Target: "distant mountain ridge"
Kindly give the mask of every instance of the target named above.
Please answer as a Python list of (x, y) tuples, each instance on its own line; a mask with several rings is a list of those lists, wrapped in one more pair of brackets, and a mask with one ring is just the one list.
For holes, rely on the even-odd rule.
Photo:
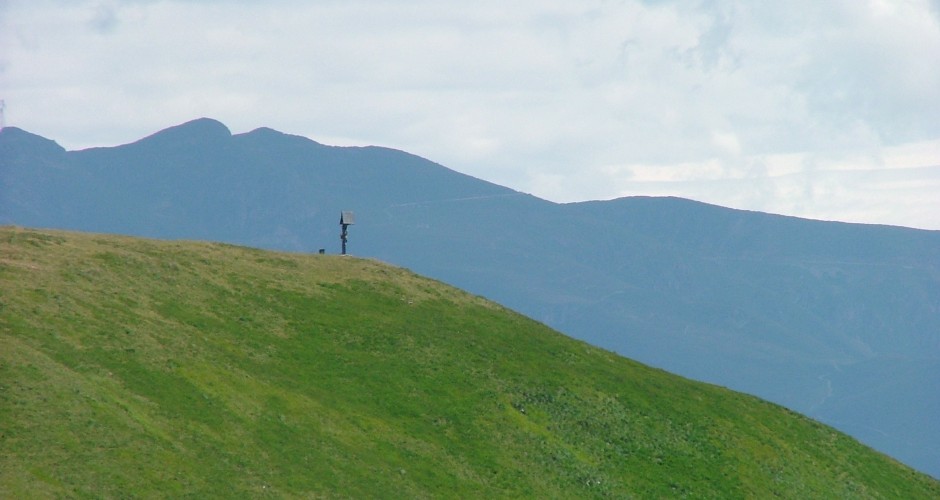
[(940, 395), (940, 231), (816, 221), (729, 209), (676, 198), (630, 198), (559, 205), (461, 174), (408, 153), (379, 147), (339, 148), (264, 128), (235, 136), (219, 121), (201, 119), (162, 131), (128, 145), (67, 152), (51, 141), (11, 127), (0, 132), (0, 223), (178, 239), (214, 240), (289, 251), (339, 250), (337, 217), (341, 210), (355, 210), (358, 223), (350, 229), (350, 252), (401, 265), (497, 301), (575, 337), (677, 373), (759, 395), (829, 423), (922, 470), (940, 477)]

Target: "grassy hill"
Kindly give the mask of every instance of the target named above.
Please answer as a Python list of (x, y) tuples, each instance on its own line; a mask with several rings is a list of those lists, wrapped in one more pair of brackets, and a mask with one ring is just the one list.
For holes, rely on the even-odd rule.
[(336, 256), (281, 254), (219, 244), (164, 242), (110, 236), (5, 228), (0, 230), (0, 497), (219, 496), (388, 497), (646, 497), (940, 498), (940, 483), (863, 446), (835, 430), (761, 400), (652, 369), (572, 339), (478, 297), (377, 262)]
[(940, 478), (940, 365), (940, 231), (816, 221), (725, 208), (677, 198), (632, 197), (615, 200), (558, 204), (471, 177), (406, 152), (377, 147), (335, 147), (265, 128), (237, 135), (213, 119), (197, 119), (121, 146), (67, 151), (53, 141), (10, 126), (0, 131), (0, 225), (41, 227), (176, 240), (212, 241), (282, 251), (340, 250), (336, 223), (341, 210), (354, 210), (358, 223), (351, 232), (350, 248), (354, 253), (394, 264), (491, 299), (573, 337), (667, 371), (752, 394), (820, 420), (909, 465)]

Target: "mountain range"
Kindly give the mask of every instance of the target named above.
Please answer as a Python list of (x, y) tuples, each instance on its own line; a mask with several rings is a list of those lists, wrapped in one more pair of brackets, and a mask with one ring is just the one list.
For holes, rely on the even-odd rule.
[(123, 146), (67, 151), (50, 140), (13, 127), (0, 130), (0, 223), (174, 239), (208, 240), (293, 252), (339, 251), (339, 211), (354, 210), (357, 223), (350, 228), (349, 252), (402, 266), (496, 301), (574, 337), (675, 373), (757, 395), (829, 424), (917, 468), (940, 478), (940, 304), (940, 231), (818, 221), (730, 209), (683, 199), (638, 197), (560, 205), (465, 175), (408, 153), (380, 147), (335, 147), (265, 128), (234, 135), (220, 122), (200, 118)]

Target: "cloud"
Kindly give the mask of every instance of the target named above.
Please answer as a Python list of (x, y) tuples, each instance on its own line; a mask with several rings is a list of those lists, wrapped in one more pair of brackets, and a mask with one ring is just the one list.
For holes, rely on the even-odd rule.
[(87, 24), (95, 31), (102, 34), (112, 33), (115, 29), (118, 23), (118, 19), (115, 5), (102, 3), (97, 6)]
[[(940, 66), (926, 62), (940, 59), (940, 24), (936, 1), (868, 2), (798, 0), (789, 3), (589, 1), (483, 1), (470, 4), (421, 0), (386, 1), (233, 1), (115, 0), (105, 1), (11, 0), (0, 11), (0, 73), (9, 122), (53, 138), (70, 148), (128, 142), (167, 126), (201, 116), (217, 117), (237, 132), (265, 126), (338, 144), (378, 144), (408, 150), (470, 174), (559, 201), (664, 191), (744, 208), (791, 206), (777, 198), (818, 191), (833, 181), (818, 172), (859, 159), (883, 158), (891, 148), (940, 138)], [(795, 182), (773, 175), (785, 158), (800, 158), (786, 167)], [(809, 216), (823, 196), (798, 198)]]
[(725, 162), (716, 161), (671, 165), (665, 168), (659, 165), (635, 165), (606, 168), (604, 174), (622, 189), (618, 195), (675, 195), (679, 193), (700, 200), (723, 200), (726, 205), (768, 212), (831, 220), (888, 224), (938, 229), (936, 214), (940, 212), (940, 200), (936, 195), (940, 190), (940, 139), (882, 149), (876, 156), (857, 155), (849, 157), (803, 153), (747, 158), (748, 165), (728, 171)]

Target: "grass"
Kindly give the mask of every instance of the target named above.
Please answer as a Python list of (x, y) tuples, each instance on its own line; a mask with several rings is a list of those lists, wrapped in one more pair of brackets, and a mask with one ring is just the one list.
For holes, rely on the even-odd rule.
[(761, 400), (659, 371), (571, 339), (486, 300), (378, 262), (337, 256), (281, 254), (218, 244), (160, 241), (7, 227), (0, 229), (0, 497), (194, 497), (433, 498), (437, 497), (800, 498), (939, 498), (940, 484), (816, 422)]

